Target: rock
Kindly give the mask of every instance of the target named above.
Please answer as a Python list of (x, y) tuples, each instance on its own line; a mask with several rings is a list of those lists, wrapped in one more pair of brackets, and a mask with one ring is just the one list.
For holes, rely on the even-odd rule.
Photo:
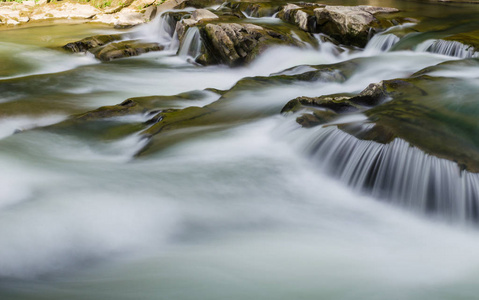
[(328, 95), (317, 97), (299, 97), (292, 100), (287, 103), (282, 109), (281, 113), (290, 112), (296, 112), (303, 109), (308, 108), (317, 108), (326, 109), (332, 111), (336, 113), (353, 112), (358, 110), (358, 107), (353, 104), (350, 100), (352, 96), (348, 94), (336, 94), (334, 95)]
[(317, 4), (303, 4), (299, 5), (293, 4), (288, 4), (279, 12), (278, 17), (284, 21), (290, 23), (295, 24), (300, 28), (305, 31), (313, 33), (324, 33), (344, 44), (362, 47), (366, 45), (370, 34), (394, 25), (394, 22), (390, 21), (383, 17), (375, 16), (377, 14), (387, 14), (399, 11), (394, 8), (389, 8), (369, 6), (333, 6)]
[(223, 4), (224, 0), (185, 0), (181, 1), (177, 1), (180, 2), (174, 7), (178, 9), (183, 9), (187, 7), (204, 8), (213, 6)]
[(324, 6), (326, 7), (313, 9), (318, 25), (323, 33), (327, 34), (343, 43), (363, 47), (366, 45), (371, 31), (376, 31), (394, 25), (393, 23), (383, 22), (374, 16), (376, 14), (382, 14), (398, 12), (398, 10), (394, 8), (388, 8), (368, 6)]
[(239, 9), (249, 16), (257, 18), (266, 17), (271, 17), (277, 13), (282, 9), (282, 3), (277, 3), (273, 2), (233, 2), (239, 6)]
[(77, 53), (78, 52), (89, 52), (102, 61), (108, 61), (119, 58), (134, 56), (153, 51), (158, 51), (163, 50), (163, 46), (156, 43), (150, 43), (152, 42), (145, 43), (134, 40), (129, 40), (118, 42), (114, 42), (122, 39), (122, 35), (99, 35), (97, 36), (89, 37), (76, 42), (69, 43), (62, 47), (63, 49)]
[(125, 57), (138, 56), (138, 55), (154, 51), (158, 51), (163, 50), (163, 46), (156, 43), (146, 43), (133, 40), (129, 40), (120, 42), (107, 44), (106, 46), (94, 48), (89, 50), (98, 59), (102, 61), (111, 61), (111, 60)]
[(99, 35), (85, 38), (79, 41), (66, 44), (63, 48), (76, 53), (81, 52), (85, 52), (91, 49), (99, 47), (107, 44), (114, 41), (121, 40), (122, 36), (118, 34), (114, 35)]
[(250, 62), (259, 54), (268, 48), (273, 45), (292, 45), (299, 46), (297, 42), (292, 37), (279, 32), (267, 29), (257, 25), (246, 23), (237, 24), (235, 23), (222, 23), (214, 24), (210, 23), (200, 29), (201, 36), (206, 50), (205, 56), (199, 59), (199, 62), (205, 64), (220, 63), (232, 66), (236, 66), (246, 64)]
[(296, 122), (305, 128), (309, 128), (327, 123), (334, 120), (334, 119), (338, 117), (338, 114), (333, 111), (327, 109), (321, 110), (317, 109), (313, 109), (309, 111), (311, 112), (305, 113), (296, 119)]
[(68, 2), (67, 3), (57, 4), (49, 4), (41, 6), (35, 7), (30, 17), (32, 21), (33, 20), (59, 19), (63, 18), (68, 19), (76, 18), (85, 19), (90, 19), (102, 11), (87, 4), (72, 3)]
[(147, 110), (141, 106), (136, 102), (132, 100), (128, 99), (120, 104), (112, 106), (106, 106), (98, 108), (98, 109), (81, 114), (73, 116), (74, 119), (81, 121), (85, 121), (101, 119), (116, 117), (141, 113), (145, 113)]
[(177, 22), (176, 29), (177, 34), (179, 39), (182, 40), (188, 28), (197, 25), (200, 21), (205, 20), (209, 20), (218, 19), (219, 17), (215, 14), (205, 9), (198, 9), (194, 11), (193, 11), (190, 16), (189, 18), (185, 18)]
[(94, 22), (99, 22), (113, 25), (117, 27), (133, 26), (145, 23), (145, 22), (149, 21), (152, 14), (138, 11), (136, 8), (131, 7), (127, 7), (122, 9), (118, 12), (111, 14), (101, 13), (103, 14), (98, 14), (91, 20)]
[[(317, 28), (317, 22), (316, 17), (312, 8), (311, 5), (307, 5), (299, 6), (295, 4), (289, 4), (284, 6), (282, 10), (278, 13), (278, 17), (284, 21), (296, 25), (303, 30), (308, 32), (315, 33), (319, 32)], [(324, 5), (315, 5), (312, 7), (324, 7)]]
[[(283, 112), (304, 110), (307, 112), (298, 118), (297, 122), (306, 128), (329, 122), (328, 116), (315, 115), (315, 109), (342, 114), (350, 112), (356, 108), (369, 118), (365, 121), (335, 125), (341, 130), (363, 140), (370, 140), (380, 143), (388, 143), (397, 138), (401, 138), (414, 146), (431, 155), (456, 162), (461, 168), (475, 173), (479, 172), (479, 139), (474, 128), (478, 128), (479, 124), (475, 112), (477, 110), (475, 102), (462, 101), (458, 103), (457, 100), (472, 95), (471, 86), (459, 79), (440, 77), (431, 77), (427, 75), (418, 75), (414, 78), (386, 80), (376, 84), (372, 84), (356, 96), (340, 95), (331, 95), (312, 98), (306, 97), (300, 97), (291, 101), (283, 108)], [(462, 62), (459, 64), (477, 64), (477, 62)], [(454, 93), (451, 93), (450, 86), (455, 86)]]

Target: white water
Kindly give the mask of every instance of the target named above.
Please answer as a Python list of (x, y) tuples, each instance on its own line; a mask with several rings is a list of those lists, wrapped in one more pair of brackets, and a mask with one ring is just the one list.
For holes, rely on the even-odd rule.
[[(12, 135), (15, 129), (27, 129), (59, 122), (68, 114), (46, 109), (43, 115), (33, 117), (22, 111), (1, 121), (0, 164), (0, 299), (7, 299), (297, 299), (448, 299), (473, 299), (478, 293), (477, 285), (479, 240), (476, 229), (425, 218), (421, 213), (429, 206), (419, 196), (428, 194), (426, 175), (432, 183), (437, 206), (450, 213), (449, 217), (462, 220), (470, 211), (472, 195), (477, 194), (477, 175), (463, 172), (461, 177), (455, 163), (428, 156), (398, 140), (387, 146), (357, 140), (332, 128), (300, 129), (293, 115), (277, 115), (287, 101), (295, 97), (359, 91), (372, 82), (408, 76), (421, 69), (452, 59), (442, 54), (407, 52), (342, 52), (330, 42), (323, 42), (318, 50), (281, 47), (269, 50), (250, 66), (233, 70), (222, 67), (197, 67), (166, 51), (115, 62), (76, 67), (77, 56), (69, 56), (62, 66), (71, 72), (24, 78), (25, 85), (4, 85), (9, 97), (2, 95), (2, 102), (17, 103), (33, 99), (45, 104), (59, 103), (85, 110), (119, 103), (132, 96), (169, 95), (204, 88), (228, 89), (245, 76), (267, 76), (295, 66), (282, 74), (292, 75), (312, 70), (308, 65), (335, 63), (355, 58), (358, 64), (351, 77), (344, 82), (321, 81), (288, 85), (266, 85), (258, 89), (238, 92), (224, 109), (249, 115), (273, 112), (273, 116), (232, 126), (228, 128), (184, 141), (146, 158), (131, 158), (146, 142), (136, 133), (114, 140), (102, 140), (68, 131), (53, 132), (34, 130)], [(371, 197), (363, 195), (366, 170), (378, 155), (383, 159)], [(163, 23), (159, 33), (144, 27), (137, 34), (162, 39), (171, 45), (175, 35)], [(212, 95), (199, 100), (176, 100), (165, 103), (165, 107), (203, 106), (220, 97)], [(144, 121), (144, 115), (104, 121), (127, 124)], [(386, 205), (378, 200), (395, 201), (396, 205)], [(307, 152), (316, 146), (312, 158)], [(387, 39), (377, 45), (391, 44)]]
[(197, 58), (201, 53), (202, 42), (201, 39), (199, 30), (195, 27), (191, 28), (189, 28), (185, 34), (185, 36), (178, 52), (178, 56), (182, 57), (183, 58), (192, 58), (193, 60)]
[(419, 212), (435, 214), (454, 220), (460, 220), (464, 221), (478, 218), (479, 175), (465, 171), (461, 171), (456, 163), (425, 154), (420, 150), (399, 139), (395, 140), (389, 144), (380, 144), (373, 141), (361, 141), (333, 127), (319, 127), (308, 131), (303, 138), (302, 147), (313, 156), (322, 169), (336, 177), (349, 186), (378, 198), (393, 202), (414, 212)]
[(456, 41), (436, 40), (427, 40), (417, 46), (415, 50), (419, 52), (428, 52), (440, 54), (454, 57), (463, 58), (479, 57), (479, 55), (472, 46), (466, 45)]

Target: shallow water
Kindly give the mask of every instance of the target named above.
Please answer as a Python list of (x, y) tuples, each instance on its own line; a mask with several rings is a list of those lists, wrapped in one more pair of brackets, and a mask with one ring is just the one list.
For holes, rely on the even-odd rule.
[[(331, 128), (300, 129), (295, 115), (280, 115), (281, 108), (294, 97), (359, 92), (371, 83), (408, 76), (427, 67), (462, 59), (416, 48), (425, 40), (442, 38), (435, 32), (437, 24), (456, 29), (457, 20), (474, 20), (479, 10), (477, 6), (421, 3), (410, 1), (326, 1), (332, 3), (398, 6), (413, 17), (423, 16), (421, 27), (431, 26), (431, 31), (418, 38), (408, 35), (391, 47), (387, 38), (363, 50), (341, 49), (327, 42), (304, 49), (282, 47), (266, 52), (248, 67), (230, 69), (222, 66), (202, 67), (189, 63), (187, 50), (182, 56), (175, 55), (175, 49), (104, 63), (88, 56), (68, 54), (57, 49), (64, 43), (94, 34), (116, 32), (106, 27), (80, 24), (29, 27), (0, 31), (0, 150), (0, 299), (197, 299), (425, 299), (437, 300), (476, 299), (479, 291), (476, 278), (479, 274), (479, 238), (477, 228), (461, 216), (451, 221), (443, 216), (428, 216), (414, 206), (392, 204), (380, 193), (370, 195), (348, 182), (351, 177), (337, 175), (340, 164), (331, 166), (320, 163), (324, 156), (340, 153), (332, 148), (310, 155), (310, 145), (329, 130), (339, 134)], [(351, 75), (342, 82), (323, 80), (311, 82), (269, 83), (257, 88), (235, 90), (221, 108), (236, 121), (191, 129), (200, 132), (144, 157), (134, 157), (146, 144), (137, 131), (117, 135), (103, 134), (102, 130), (139, 125), (149, 118), (143, 115), (110, 119), (81, 128), (31, 129), (60, 123), (70, 116), (106, 105), (118, 104), (130, 97), (169, 95), (208, 88), (228, 90), (245, 77), (266, 76), (297, 66), (303, 67), (282, 72), (288, 74), (302, 73), (311, 65), (332, 64), (353, 60), (358, 63)], [(471, 134), (477, 133), (477, 124), (466, 130), (461, 121), (479, 109), (474, 98), (479, 75), (477, 64), (434, 68), (428, 75), (463, 79), (463, 85), (440, 87), (449, 91), (436, 104), (457, 112), (460, 117), (452, 125)], [(209, 105), (221, 97), (212, 92), (197, 100), (171, 100), (163, 105), (175, 108)], [(432, 162), (438, 168), (458, 168), (452, 162), (428, 156), (398, 140), (400, 150)], [(150, 38), (159, 32), (144, 26), (131, 32)], [(353, 114), (339, 121), (364, 120), (366, 116)], [(345, 142), (340, 135), (327, 148)], [(421, 201), (420, 196), (414, 195), (407, 199)]]

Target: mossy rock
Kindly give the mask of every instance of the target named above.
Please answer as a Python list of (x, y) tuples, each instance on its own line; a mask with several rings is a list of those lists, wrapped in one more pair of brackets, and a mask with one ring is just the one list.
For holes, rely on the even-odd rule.
[(117, 41), (122, 39), (122, 35), (118, 34), (113, 35), (99, 35), (88, 37), (76, 42), (69, 43), (62, 47), (64, 49), (76, 53), (89, 51), (90, 50), (107, 44), (112, 42)]
[[(340, 100), (358, 108), (369, 118), (364, 122), (338, 125), (338, 128), (360, 139), (371, 140), (381, 143), (388, 143), (397, 137), (402, 139), (429, 154), (455, 162), (463, 169), (473, 172), (479, 172), (479, 121), (476, 117), (479, 113), (479, 106), (475, 100), (479, 89), (469, 82), (459, 79), (423, 75), (411, 78), (388, 80), (372, 85), (356, 96)], [(317, 107), (327, 108), (320, 99), (331, 99), (330, 105), (338, 105), (333, 101), (339, 96), (334, 95), (309, 99), (303, 98), (304, 105), (298, 100), (289, 103), (287, 109), (294, 111), (298, 109), (298, 104), (302, 107)], [(306, 127), (315, 126), (310, 116)], [(367, 94), (367, 103), (362, 102)], [(342, 113), (339, 109), (334, 110), (328, 107), (335, 112)], [(305, 122), (303, 118), (299, 123)], [(370, 103), (376, 106), (370, 107)]]
[(138, 41), (133, 40), (124, 41), (115, 43), (111, 43), (101, 47), (94, 48), (89, 50), (98, 59), (102, 61), (109, 61), (120, 58), (135, 56), (146, 53), (154, 51), (159, 51), (164, 49), (164, 47), (157, 43), (146, 43)]

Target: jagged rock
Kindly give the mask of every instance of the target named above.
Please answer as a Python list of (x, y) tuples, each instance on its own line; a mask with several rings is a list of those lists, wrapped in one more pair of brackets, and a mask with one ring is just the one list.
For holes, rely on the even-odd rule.
[(76, 53), (81, 52), (85, 52), (91, 49), (102, 46), (114, 41), (121, 40), (122, 36), (118, 34), (114, 35), (99, 35), (85, 38), (79, 41), (66, 44), (63, 48)]
[(201, 36), (207, 53), (199, 59), (199, 62), (204, 64), (221, 63), (231, 66), (236, 66), (249, 63), (257, 56), (272, 45), (294, 45), (299, 46), (297, 42), (292, 37), (279, 32), (267, 29), (257, 25), (246, 23), (237, 24), (233, 23), (222, 23), (214, 24), (210, 23), (200, 29)]
[(333, 6), (317, 4), (304, 4), (300, 5), (292, 4), (288, 4), (282, 9), (278, 15), (282, 20), (296, 25), (305, 31), (313, 33), (324, 33), (344, 44), (363, 47), (366, 45), (369, 35), (373, 32), (395, 25), (395, 21), (389, 21), (385, 18), (375, 15), (380, 14), (387, 14), (399, 11), (394, 8), (389, 8), (369, 6)]

